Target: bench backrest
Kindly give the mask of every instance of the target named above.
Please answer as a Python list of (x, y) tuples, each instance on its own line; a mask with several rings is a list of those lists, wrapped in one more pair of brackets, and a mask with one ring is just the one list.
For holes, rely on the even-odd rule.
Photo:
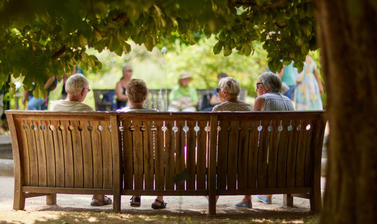
[[(320, 168), (321, 163), (320, 159), (325, 125), (323, 118), (323, 112), (257, 112), (259, 113), (231, 114), (222, 113), (217, 115), (218, 129), (218, 149), (217, 153), (218, 194), (233, 194), (236, 192), (260, 192), (277, 191), (286, 192), (290, 188), (308, 187), (309, 188), (313, 187), (314, 174), (315, 170)], [(319, 178), (319, 173), (317, 173), (315, 178)]]
[[(169, 95), (171, 91), (170, 89), (149, 89), (145, 107), (158, 109), (160, 111), (167, 111), (169, 104)], [(115, 94), (113, 89), (95, 89), (93, 90), (95, 102), (95, 107), (97, 111), (112, 111), (116, 109), (116, 104), (114, 100), (115, 98)], [(203, 110), (203, 100), (205, 96), (208, 103), (215, 89), (197, 89), (198, 98), (200, 100), (197, 110)], [(244, 101), (247, 95), (247, 89), (242, 88), (239, 96), (239, 100)]]
[(118, 133), (116, 115), (98, 112), (88, 113), (37, 112), (29, 111), (7, 111), (7, 117), (10, 127), (12, 138), (13, 156), (15, 164), (16, 178), (21, 181), (21, 186), (98, 189), (111, 191), (120, 185), (120, 151), (118, 143)]
[(207, 195), (211, 187), (218, 195), (256, 193), (275, 193), (292, 192), (301, 193), (310, 192), (315, 182), (319, 184), (322, 146), (325, 124), (322, 112), (240, 112), (238, 113), (165, 113), (147, 114), (137, 113), (119, 114), (118, 119), (122, 126), (122, 138), (123, 151), (124, 187), (123, 194), (137, 194), (142, 192), (153, 195), (159, 194), (170, 195), (188, 194), (195, 195)]
[(209, 138), (209, 132), (210, 114), (188, 113), (157, 113), (153, 114), (131, 113), (118, 115), (119, 121), (122, 127), (123, 144), (124, 186), (123, 194), (133, 194), (142, 192), (153, 195), (160, 194), (179, 195), (183, 193), (204, 195), (208, 194), (206, 182), (206, 178), (208, 166)]
[(105, 192), (119, 191), (122, 185), (122, 194), (167, 195), (220, 195), (268, 193), (310, 193), (316, 184), (319, 188), (322, 145), (325, 125), (323, 112), (267, 112), (207, 113), (132, 113), (76, 112), (72, 113), (19, 111), (6, 111), (10, 127), (15, 165), (15, 179), (20, 181), (16, 186), (35, 186), (39, 187), (101, 189)]

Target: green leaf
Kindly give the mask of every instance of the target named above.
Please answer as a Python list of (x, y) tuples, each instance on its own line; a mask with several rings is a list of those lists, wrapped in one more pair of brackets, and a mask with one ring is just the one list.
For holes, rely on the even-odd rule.
[(223, 46), (221, 42), (219, 41), (218, 41), (213, 48), (213, 53), (215, 54), (219, 54), (221, 51)]

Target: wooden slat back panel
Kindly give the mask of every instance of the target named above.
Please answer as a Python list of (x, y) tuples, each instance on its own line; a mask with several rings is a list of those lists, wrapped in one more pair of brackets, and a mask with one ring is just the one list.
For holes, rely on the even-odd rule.
[(232, 194), (240, 190), (244, 191), (248, 189), (252, 190), (259, 189), (281, 189), (293, 187), (311, 187), (312, 183), (314, 165), (313, 150), (322, 150), (319, 148), (314, 148), (312, 143), (315, 133), (322, 130), (313, 130), (317, 122), (322, 119), (322, 112), (310, 112), (270, 113), (248, 113), (244, 114), (226, 113), (217, 113), (219, 126), (218, 145), (217, 172), (218, 189), (219, 194)]
[[(141, 113), (126, 113), (118, 115), (119, 122), (122, 124), (123, 146), (123, 153), (124, 157), (123, 166), (125, 177), (124, 190), (128, 192), (137, 192), (141, 190), (161, 194), (165, 191), (188, 191), (193, 192), (206, 190), (207, 161), (208, 155), (208, 127), (210, 114), (182, 113), (171, 114), (169, 113), (149, 113), (148, 115)], [(141, 167), (137, 168), (139, 164), (143, 164)], [(126, 183), (131, 181), (133, 184)]]
[[(94, 113), (68, 113), (58, 112), (8, 111), (6, 112), (12, 116), (15, 123), (14, 127), (18, 136), (18, 149), (20, 156), (22, 175), (22, 184), (28, 186), (79, 188), (113, 189), (114, 159), (120, 159), (119, 154), (119, 148), (114, 148), (112, 141), (114, 132), (109, 131), (111, 116), (116, 118), (116, 114)], [(114, 157), (114, 152), (119, 155)], [(115, 132), (117, 138), (118, 133)]]

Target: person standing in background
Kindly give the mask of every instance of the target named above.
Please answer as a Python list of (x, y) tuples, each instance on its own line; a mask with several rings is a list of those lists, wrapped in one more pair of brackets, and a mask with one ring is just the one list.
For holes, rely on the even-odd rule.
[(293, 94), (296, 87), (296, 82), (297, 68), (294, 67), (294, 63), (293, 61), (288, 65), (284, 66), (279, 74), (279, 76), (284, 84), (286, 84), (289, 88), (283, 95), (287, 96), (288, 98), (292, 100)]
[(321, 80), (316, 65), (314, 61), (310, 56), (306, 56), (306, 59), (304, 63), (304, 67), (302, 72), (297, 75), (297, 82), (296, 89), (294, 97), (295, 100), (296, 110), (321, 110), (323, 109), (321, 97), (321, 93), (323, 93), (323, 88)]
[(118, 109), (126, 106), (127, 104), (128, 96), (127, 98), (126, 89), (127, 85), (131, 79), (132, 77), (132, 73), (133, 71), (131, 66), (127, 65), (124, 65), (122, 69), (122, 77), (117, 83), (115, 88), (116, 100), (116, 106)]

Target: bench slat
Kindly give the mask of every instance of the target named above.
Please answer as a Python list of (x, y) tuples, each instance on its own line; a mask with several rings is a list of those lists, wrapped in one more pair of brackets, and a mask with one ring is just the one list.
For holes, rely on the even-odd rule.
[(38, 170), (39, 174), (38, 177), (38, 181), (40, 186), (47, 186), (47, 166), (46, 155), (44, 137), (41, 128), (42, 122), (40, 121), (35, 121), (34, 125), (35, 125), (34, 133), (35, 137), (35, 141), (37, 146), (36, 150), (38, 151), (37, 158), (38, 156)]
[(65, 180), (64, 186), (67, 187), (73, 187), (74, 185), (74, 163), (72, 147), (71, 134), (69, 121), (61, 121), (60, 125), (63, 142), (64, 150), (64, 158), (65, 176), (64, 180)]
[(198, 121), (198, 126), (200, 129), (198, 132), (198, 138), (197, 143), (198, 141), (197, 154), (197, 190), (207, 190), (206, 182), (207, 166), (207, 162), (208, 142), (208, 134), (205, 130), (207, 126), (207, 121)]
[(258, 158), (257, 162), (258, 166), (257, 177), (257, 188), (263, 188), (267, 187), (267, 175), (268, 165), (267, 160), (269, 140), (270, 138), (268, 134), (268, 130), (269, 120), (262, 120), (260, 124), (262, 128), (262, 129), (259, 134), (260, 134), (258, 152)]
[(59, 129), (60, 125), (59, 121), (55, 120), (50, 122), (53, 127), (53, 129), (52, 133), (55, 149), (55, 158), (56, 162), (55, 177), (56, 177), (55, 182), (55, 186), (58, 187), (64, 187), (64, 182), (65, 170), (64, 161), (63, 144), (62, 139), (61, 132)]
[(277, 186), (280, 187), (286, 187), (287, 169), (287, 156), (289, 149), (289, 142), (291, 141), (289, 133), (287, 129), (291, 121), (287, 120), (283, 120), (280, 125), (281, 125), (280, 140), (279, 140), (277, 157)]
[(185, 176), (183, 172), (185, 171), (185, 163), (186, 143), (185, 134), (183, 130), (184, 124), (185, 124), (183, 120), (179, 121), (176, 122), (176, 123), (178, 130), (176, 134), (177, 145), (176, 150), (176, 175), (174, 179), (175, 179), (176, 185), (176, 190), (184, 190), (185, 186)]
[(92, 144), (91, 131), (88, 129), (93, 129), (93, 127), (88, 120), (82, 120), (84, 121), (80, 121), (80, 125), (82, 128), (81, 140), (83, 147), (83, 151), (84, 171), (84, 187), (87, 188), (93, 188), (93, 151)]
[(188, 175), (187, 184), (187, 190), (195, 190), (195, 175), (197, 167), (196, 164), (196, 137), (195, 133), (194, 128), (196, 124), (196, 121), (187, 121), (187, 125), (189, 129), (187, 133), (187, 143), (188, 141), (187, 150), (187, 171)]
[[(113, 185), (113, 174), (114, 166), (112, 156), (115, 152), (112, 146), (112, 134), (109, 129), (110, 127), (110, 122), (106, 121), (107, 122), (100, 122), (99, 125), (101, 125), (102, 129), (101, 134), (101, 138), (103, 157), (103, 188), (111, 188)], [(118, 131), (116, 125), (115, 127), (111, 127), (112, 130)]]
[(144, 150), (143, 148), (144, 156), (144, 168), (145, 186), (145, 190), (152, 190), (155, 188), (153, 187), (154, 181), (154, 161), (155, 163), (154, 156), (154, 150), (153, 145), (154, 147), (153, 140), (153, 134), (151, 130), (152, 122), (150, 121), (143, 121), (143, 128), (144, 130), (143, 135), (143, 140), (144, 140), (143, 144)]
[(231, 191), (236, 191), (236, 184), (237, 170), (238, 172), (237, 165), (238, 153), (239, 147), (238, 149), (239, 129), (239, 120), (234, 120), (230, 122), (230, 132), (228, 132), (229, 137), (228, 156), (228, 170), (227, 174), (228, 182), (228, 191), (233, 192)]
[(130, 130), (131, 125), (130, 120), (122, 120), (123, 130), (123, 156), (124, 182), (124, 188), (127, 189), (133, 189), (133, 176), (134, 172), (133, 159), (133, 130)]
[(314, 123), (315, 121), (314, 120), (310, 120), (309, 122), (308, 120), (308, 125), (311, 125), (305, 128), (307, 134), (306, 137), (305, 152), (305, 156), (304, 161), (305, 159), (304, 168), (304, 186), (311, 186), (312, 182), (313, 176), (312, 172), (313, 168), (312, 158), (314, 158), (314, 150), (312, 146), (311, 148), (312, 142), (312, 141), (315, 136), (313, 136), (313, 128), (315, 127)]
[(71, 131), (72, 135), (72, 145), (74, 149), (73, 152), (74, 161), (73, 159), (74, 165), (74, 186), (77, 187), (84, 187), (84, 179), (83, 154), (83, 150), (81, 142), (81, 133), (79, 129), (80, 125), (78, 120), (74, 120), (69, 123), (73, 126), (73, 130)]
[(217, 177), (218, 185), (218, 189), (220, 190), (224, 190), (224, 192), (227, 188), (227, 174), (228, 170), (227, 166), (228, 156), (228, 140), (229, 140), (228, 136), (228, 132), (229, 122), (219, 121), (219, 126), (220, 128), (218, 140), (218, 160), (217, 167), (218, 179)]
[(271, 131), (268, 130), (270, 137), (269, 145), (268, 158), (268, 187), (277, 187), (277, 166), (278, 154), (277, 156), (278, 150), (278, 145), (280, 140), (279, 136), (278, 127), (280, 125), (280, 121), (278, 120), (271, 120), (271, 122), (267, 128), (271, 130)]
[(56, 186), (55, 178), (56, 168), (55, 163), (56, 165), (55, 154), (54, 145), (52, 132), (49, 127), (50, 127), (50, 122), (46, 120), (43, 124), (45, 128), (43, 132), (45, 141), (46, 152), (47, 172), (47, 180), (48, 186)]
[(156, 121), (155, 120), (156, 137), (155, 142), (156, 140), (155, 157), (156, 155), (155, 166), (155, 180), (156, 188), (155, 188), (157, 192), (162, 192), (164, 189), (165, 178), (165, 174), (166, 166), (165, 168), (166, 160), (166, 156), (164, 146), (164, 132), (161, 130), (162, 126), (162, 122)]
[(134, 188), (135, 190), (139, 190), (144, 189), (143, 186), (143, 179), (144, 181), (143, 174), (143, 166), (144, 162), (143, 153), (143, 136), (141, 130), (141, 120), (137, 120), (133, 119), (133, 124), (130, 125), (134, 127), (133, 138), (134, 146), (133, 150), (134, 156), (133, 154), (134, 162), (134, 179), (135, 177), (134, 184)]
[(257, 128), (259, 125), (259, 121), (251, 121), (250, 124), (251, 131), (249, 135), (249, 146), (248, 144), (249, 150), (248, 162), (247, 183), (247, 189), (255, 189), (257, 186), (258, 156), (258, 137), (259, 137)]
[(166, 169), (165, 176), (166, 184), (165, 189), (168, 190), (174, 190), (174, 188), (175, 166), (174, 155), (176, 151), (175, 146), (176, 148), (176, 143), (172, 129), (173, 125), (172, 121), (165, 121), (165, 125), (167, 129), (165, 133), (166, 143), (166, 150), (165, 148), (166, 154), (166, 159), (167, 157), (166, 164)]
[(296, 181), (295, 186), (302, 187), (304, 186), (305, 158), (306, 137), (307, 136), (305, 128), (307, 124), (307, 120), (301, 120), (300, 122), (300, 126), (297, 127), (299, 133), (299, 137), (297, 149), (296, 162)]
[[(91, 136), (92, 143), (93, 157), (93, 183), (95, 188), (102, 188), (103, 180), (103, 160), (104, 162), (103, 154), (102, 141), (101, 134), (102, 134), (100, 130), (99, 129), (99, 125), (100, 125), (99, 121), (92, 121), (91, 123), (92, 127)], [(102, 125), (101, 128), (103, 129)]]
[(29, 128), (26, 123), (24, 121), (20, 122), (16, 122), (16, 128), (21, 131), (21, 143), (19, 144), (20, 152), (19, 151), (20, 157), (20, 161), (23, 165), (22, 167), (23, 179), (23, 183), (26, 185), (31, 185), (31, 166), (30, 162), (31, 144), (29, 140), (28, 134), (29, 132)]
[(292, 139), (289, 146), (287, 165), (287, 187), (294, 187), (295, 185), (296, 171), (296, 166), (297, 148), (299, 137), (299, 132), (297, 131), (297, 127), (300, 123), (300, 121), (298, 120), (292, 120), (292, 122), (288, 128), (293, 128), (291, 129), (293, 130), (289, 131)]
[(240, 128), (241, 128), (239, 138), (239, 144), (238, 165), (238, 178), (237, 176), (238, 182), (238, 189), (245, 189), (247, 188), (248, 170), (249, 149), (250, 149), (249, 144), (249, 137), (250, 139), (249, 132), (249, 127), (251, 126), (251, 122), (250, 121), (246, 121), (241, 123)]

